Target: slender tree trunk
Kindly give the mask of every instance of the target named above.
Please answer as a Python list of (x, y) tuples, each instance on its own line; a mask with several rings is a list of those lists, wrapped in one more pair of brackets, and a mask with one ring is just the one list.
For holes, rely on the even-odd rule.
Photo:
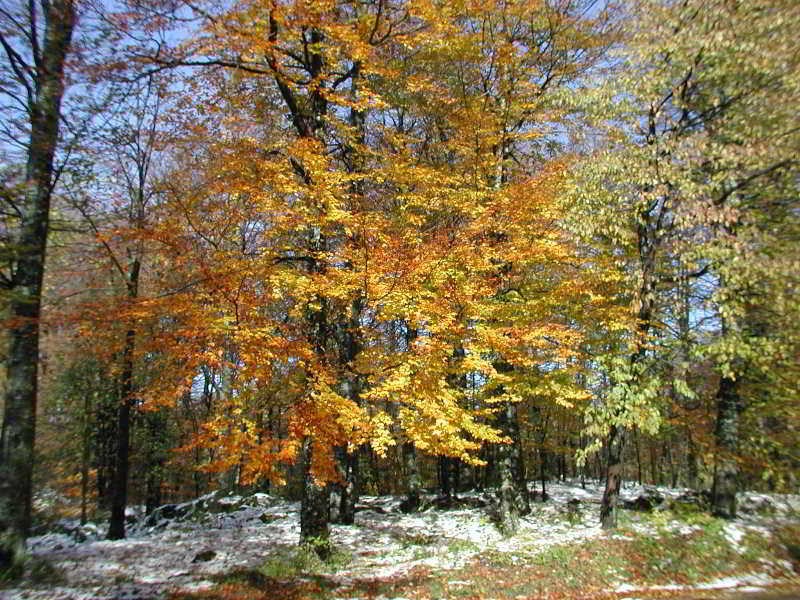
[(687, 483), (689, 488), (693, 490), (697, 489), (699, 481), (697, 452), (696, 443), (690, 429), (687, 427)]
[[(412, 442), (408, 441), (403, 444), (402, 451), (402, 455), (404, 464), (406, 481), (406, 497), (400, 507), (403, 512), (407, 513), (417, 511), (421, 504), (422, 478), (420, 473), (416, 448)], [(417, 337), (418, 333), (407, 321), (405, 324), (405, 351), (409, 354), (412, 350), (414, 341)]]
[[(372, 483), (373, 488), (377, 491), (378, 495), (385, 495), (386, 491), (383, 485), (383, 477), (381, 477), (381, 472), (378, 461), (378, 455), (370, 445), (366, 449), (366, 453), (368, 458), (369, 472), (368, 481)], [(366, 482), (368, 480), (362, 475), (362, 481)]]
[(406, 513), (418, 511), (421, 503), (421, 494), (422, 482), (417, 457), (417, 452), (412, 442), (406, 442), (402, 447), (406, 478), (406, 497), (400, 506), (401, 511)]
[[(362, 380), (354, 370), (354, 363), (361, 350), (360, 331), (360, 321), (363, 308), (363, 300), (360, 296), (351, 301), (349, 318), (344, 323), (340, 323), (338, 329), (339, 359), (345, 374), (341, 383), (341, 394), (359, 407), (362, 403), (361, 397)], [(360, 492), (360, 449), (356, 448), (349, 451), (345, 449), (340, 453), (340, 468), (342, 472), (342, 483), (339, 487), (341, 494), (340, 498), (339, 521), (344, 524), (350, 525), (354, 523), (355, 517), (355, 508)]]
[(112, 393), (108, 390), (104, 390), (102, 399), (98, 402), (94, 419), (96, 425), (93, 438), (95, 447), (96, 487), (98, 508), (104, 511), (110, 510), (111, 496), (111, 483), (113, 479), (116, 445), (117, 398), (116, 393)]
[[(680, 368), (678, 374), (684, 381), (688, 379), (689, 364), (691, 347), (691, 287), (686, 269), (682, 268), (680, 274), (680, 284), (678, 290), (680, 297), (681, 308), (678, 318), (679, 338), (680, 342), (679, 351)], [(686, 459), (687, 465), (687, 484), (690, 489), (696, 490), (699, 482), (697, 448), (694, 436), (692, 434), (692, 424), (689, 411), (694, 410), (697, 406), (694, 399), (686, 397), (680, 393), (676, 393), (679, 404), (685, 411), (683, 419), (685, 424), (682, 429), (685, 433), (687, 449)]]
[(129, 467), (131, 413), (133, 402), (133, 353), (135, 342), (135, 330), (127, 330), (123, 354), (120, 391), (120, 401), (117, 418), (117, 435), (116, 456), (111, 495), (111, 513), (107, 538), (111, 540), (121, 539), (125, 537), (125, 512), (127, 505)]
[(343, 482), (340, 488), (341, 492), (339, 510), (339, 522), (346, 525), (350, 525), (354, 524), (355, 518), (355, 510), (360, 494), (360, 471), (359, 448), (351, 452), (344, 452), (341, 463), (343, 471)]
[(677, 480), (678, 474), (675, 463), (673, 455), (669, 437), (664, 441), (664, 451), (665, 457), (669, 466), (671, 487), (677, 487)]
[(145, 418), (147, 429), (146, 471), (145, 482), (145, 497), (146, 513), (149, 514), (162, 504), (162, 490), (164, 475), (164, 467), (166, 460), (165, 452), (166, 448), (166, 419), (162, 410), (146, 413)]
[(483, 469), (482, 478), (482, 487), (485, 489), (492, 487), (496, 482), (495, 478), (497, 470), (496, 465), (497, 453), (494, 445), (488, 445), (486, 448), (486, 464)]
[(638, 428), (634, 428), (634, 434), (635, 448), (637, 464), (637, 480), (639, 485), (642, 485), (643, 481), (642, 466), (641, 452), (640, 443), (640, 434)]
[(83, 413), (82, 442), (81, 469), (81, 525), (86, 524), (88, 517), (88, 501), (89, 481), (91, 450), (91, 431), (90, 427), (91, 419), (91, 395), (86, 394), (84, 401)]
[(461, 491), (461, 487), (462, 463), (459, 458), (450, 458), (451, 472), (451, 479), (452, 483), (453, 495), (457, 497), (458, 493)]
[[(457, 459), (447, 456), (439, 456), (438, 459), (439, 501), (443, 506), (451, 506), (457, 494), (457, 487), (459, 475), (458, 470), (459, 468)], [(448, 379), (449, 384), (462, 390), (467, 390), (467, 382), (465, 376), (457, 375), (450, 375)], [(460, 345), (453, 350), (452, 359), (454, 362), (464, 358), (465, 352), (464, 347)]]
[(608, 464), (606, 472), (606, 483), (601, 505), (600, 521), (603, 529), (609, 529), (617, 527), (617, 509), (622, 480), (622, 455), (624, 439), (623, 433), (616, 427), (612, 426), (607, 442), (608, 456)]
[(445, 456), (438, 456), (438, 469), (439, 491), (440, 499), (446, 504), (450, 504), (453, 498), (453, 487), (451, 465), (452, 458)]
[(19, 565), (30, 528), (39, 352), (39, 322), (52, 190), (54, 185), (54, 158), (59, 136), (60, 110), (64, 87), (64, 67), (69, 50), (76, 16), (76, 9), (73, 0), (53, 0), (45, 6), (45, 23), (44, 42), (40, 55), (35, 56), (35, 97), (27, 107), (31, 126), (26, 169), (24, 200), (21, 204), (19, 232), (14, 244), (15, 260), (9, 284), (7, 333), (6, 376), (3, 423), (0, 435), (0, 571)]
[(738, 468), (736, 460), (736, 455), (738, 448), (738, 417), (740, 401), (736, 380), (726, 376), (721, 378), (717, 394), (717, 418), (715, 432), (716, 447), (714, 477), (712, 493), (712, 513), (723, 518), (734, 518), (737, 512), (736, 497), (738, 486)]
[(541, 490), (541, 499), (543, 503), (547, 499), (546, 485), (548, 468), (548, 452), (543, 448), (539, 448), (539, 478)]
[[(125, 538), (125, 514), (128, 497), (128, 487), (131, 414), (134, 403), (134, 353), (136, 345), (136, 330), (131, 322), (126, 332), (122, 360), (120, 395), (120, 403), (118, 409), (116, 456), (111, 495), (111, 513), (107, 538), (113, 540)], [(139, 257), (130, 255), (128, 278), (126, 282), (128, 299), (132, 301), (138, 297), (139, 281), (141, 262)], [(140, 212), (144, 205), (140, 202)]]
[(549, 468), (548, 462), (549, 458), (549, 454), (545, 446), (550, 418), (549, 413), (545, 418), (542, 424), (542, 431), (539, 442), (540, 468), (541, 496), (543, 502), (547, 500), (546, 484)]

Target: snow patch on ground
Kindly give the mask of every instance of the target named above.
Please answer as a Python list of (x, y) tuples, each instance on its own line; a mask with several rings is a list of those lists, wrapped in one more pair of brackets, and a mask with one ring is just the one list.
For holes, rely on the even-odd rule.
[(729, 544), (740, 554), (744, 553), (745, 549), (742, 545), (742, 542), (747, 532), (741, 523), (733, 521), (725, 524), (723, 531), (725, 537)]
[[(299, 537), (299, 504), (261, 493), (246, 497), (212, 494), (168, 509), (179, 517), (148, 519), (141, 515), (129, 531), (129, 539), (112, 541), (98, 539), (101, 526), (88, 527), (86, 534), (47, 533), (29, 540), (33, 555), (47, 560), (67, 576), (65, 586), (45, 588), (29, 584), (0, 592), (3, 600), (74, 600), (135, 597), (155, 598), (175, 590), (197, 591), (211, 587), (214, 575), (262, 566), (266, 561), (291, 554)], [(492, 523), (486, 510), (477, 508), (431, 509), (406, 515), (399, 511), (400, 497), (361, 497), (354, 526), (332, 525), (332, 542), (353, 559), (332, 578), (343, 586), (356, 580), (397, 577), (421, 566), (442, 569), (462, 567), (480, 552), (499, 552), (522, 561), (554, 545), (579, 542), (602, 534), (598, 521), (602, 485), (587, 481), (584, 487), (577, 483), (551, 483), (547, 490), (549, 502), (533, 501), (531, 514), (521, 519), (518, 534), (504, 538)], [(737, 521), (726, 525), (725, 536), (737, 547), (748, 530), (757, 530), (757, 524)], [(622, 489), (622, 500), (632, 500), (654, 489), (629, 484)], [(721, 580), (714, 585), (763, 585), (764, 579), (742, 578), (734, 580)], [(666, 499), (676, 498), (687, 491), (659, 487), (655, 490)], [(475, 501), (488, 499), (478, 492), (461, 496)], [(622, 585), (617, 592), (636, 591)], [(673, 523), (669, 526), (689, 528), (686, 524)], [(755, 499), (764, 506), (769, 503), (762, 498)]]
[(765, 588), (779, 582), (767, 574), (763, 573), (755, 573), (732, 577), (720, 578), (709, 582), (693, 585), (670, 584), (642, 587), (626, 583), (617, 586), (613, 591), (617, 593), (632, 593), (652, 591), (682, 591), (705, 590), (729, 590), (733, 589), (743, 592), (761, 591)]

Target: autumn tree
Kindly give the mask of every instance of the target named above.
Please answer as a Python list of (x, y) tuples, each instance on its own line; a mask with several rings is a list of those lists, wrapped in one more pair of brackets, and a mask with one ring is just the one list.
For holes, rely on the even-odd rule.
[[(596, 91), (595, 119), (610, 126), (607, 146), (596, 151), (576, 177), (574, 195), (581, 218), (575, 229), (596, 243), (608, 242), (625, 260), (623, 267), (630, 277), (631, 328), (622, 345), (628, 349), (626, 359), (610, 357), (607, 368), (610, 385), (603, 405), (589, 427), (594, 433), (608, 436), (609, 473), (603, 505), (603, 525), (612, 526), (621, 470), (621, 447), (624, 431), (637, 422), (654, 432), (659, 419), (658, 393), (669, 384), (665, 367), (678, 356), (684, 362), (711, 356), (718, 374), (714, 512), (727, 516), (735, 514), (737, 419), (743, 407), (740, 384), (755, 367), (753, 348), (778, 342), (746, 324), (745, 313), (768, 299), (769, 261), (751, 254), (757, 246), (765, 250), (770, 236), (757, 224), (768, 216), (785, 224), (788, 216), (780, 201), (776, 213), (773, 197), (791, 193), (795, 142), (793, 116), (766, 107), (792, 90), (793, 56), (787, 28), (798, 12), (787, 5), (742, 7), (720, 2), (715, 9), (695, 3), (647, 5), (630, 3), (630, 37), (624, 50), (618, 79)], [(699, 291), (698, 278), (712, 276), (711, 293), (689, 309), (690, 315), (712, 310), (717, 316), (716, 331), (697, 331), (695, 338), (703, 344), (689, 352), (684, 339), (665, 335), (670, 313), (666, 309), (681, 284)], [(776, 40), (771, 57), (748, 50), (769, 30)], [(674, 377), (673, 387), (687, 399), (697, 392), (687, 388), (685, 368)], [(771, 293), (783, 296), (781, 282)], [(781, 356), (776, 346), (770, 355)]]
[(64, 72), (76, 19), (77, 5), (71, 0), (11, 5), (0, 13), (2, 21), (0, 39), (4, 52), (2, 75), (3, 112), (9, 118), (4, 122), (10, 127), (21, 117), (22, 131), (6, 131), (7, 143), (20, 143), (25, 168), (17, 186), (3, 186), (4, 223), (13, 225), (4, 231), (4, 253), (8, 267), (2, 278), (5, 293), (8, 349), (5, 355), (6, 375), (4, 413), (0, 451), (0, 569), (18, 564), (30, 526), (31, 494), (39, 353), (39, 322), (51, 199), (57, 176), (54, 162), (59, 139), (61, 104), (65, 86)]
[[(476, 413), (464, 403), (460, 381), (465, 374), (482, 371), (495, 376), (491, 356), (498, 344), (487, 302), (497, 294), (498, 255), (510, 248), (491, 235), (491, 219), (520, 205), (508, 201), (491, 210), (497, 161), (496, 144), (482, 139), (476, 148), (465, 127), (477, 104), (431, 118), (390, 102), (437, 89), (434, 77), (415, 74), (404, 79), (405, 92), (386, 83), (399, 72), (395, 65), (415, 40), (434, 61), (443, 38), (461, 32), (457, 13), (436, 13), (426, 4), (394, 5), (379, 3), (365, 7), (314, 5), (272, 6), (262, 13), (233, 11), (217, 17), (204, 16), (207, 32), (158, 64), (218, 67), (207, 75), (222, 95), (238, 89), (238, 97), (214, 97), (215, 106), (241, 110), (219, 122), (202, 124), (217, 138), (203, 154), (204, 168), (196, 180), (174, 181), (173, 201), (153, 235), (187, 270), (193, 296), (164, 309), (174, 316), (177, 327), (161, 345), (186, 358), (175, 383), (182, 386), (207, 361), (229, 371), (222, 409), (195, 443), (220, 446), (218, 469), (239, 465), (245, 481), (260, 476), (281, 477), (275, 463), (302, 456), (305, 476), (301, 534), (307, 540), (327, 537), (327, 481), (338, 478), (334, 448), (352, 452), (368, 441), (377, 452), (394, 443), (390, 428), (392, 412), (410, 444), (425, 452), (471, 461), (483, 442), (501, 439), (484, 420), (494, 409), (486, 406)], [(294, 397), (287, 409), (288, 430), (282, 440), (266, 435), (248, 404), (256, 399), (254, 392), (273, 377), (277, 368), (290, 378)], [(400, 321), (415, 334), (394, 348), (384, 342), (388, 324)], [(405, 113), (420, 123), (416, 129), (386, 128), (377, 117), (402, 119)], [(242, 18), (262, 24), (269, 42), (254, 29), (237, 27)], [(288, 123), (276, 112), (280, 103), (290, 112)], [(220, 29), (228, 46), (218, 46)], [(195, 217), (201, 209), (208, 226)]]
[[(100, 250), (111, 270), (111, 291), (109, 297), (119, 317), (124, 317), (127, 311), (134, 310), (139, 296), (145, 252), (145, 231), (156, 193), (154, 182), (154, 160), (158, 151), (157, 135), (164, 91), (160, 82), (151, 75), (127, 87), (125, 95), (119, 97), (117, 109), (102, 129), (97, 128), (95, 138), (82, 150), (93, 162), (93, 186), (86, 182), (70, 190), (72, 205), (96, 240)], [(119, 539), (124, 537), (129, 465), (131, 414), (135, 407), (137, 326), (135, 318), (128, 318), (121, 345), (112, 343), (110, 347), (119, 348), (119, 395), (116, 417), (115, 461), (110, 489), (111, 503), (109, 539)], [(117, 290), (122, 290), (123, 301), (118, 301)], [(92, 309), (99, 310), (95, 300)]]

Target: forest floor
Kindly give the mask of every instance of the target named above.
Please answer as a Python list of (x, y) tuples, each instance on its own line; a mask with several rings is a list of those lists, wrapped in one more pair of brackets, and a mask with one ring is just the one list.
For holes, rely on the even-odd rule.
[(361, 497), (354, 526), (333, 525), (334, 556), (323, 564), (313, 552), (298, 548), (299, 505), (270, 495), (224, 496), (214, 493), (187, 504), (164, 506), (149, 517), (132, 515), (128, 539), (113, 542), (101, 539), (102, 526), (64, 521), (52, 525), (49, 532), (29, 540), (32, 556), (25, 579), (0, 588), (0, 598), (11, 600), (78, 599), (135, 600), (238, 600), (482, 598), (620, 599), (627, 598), (800, 598), (800, 496), (742, 494), (740, 519), (728, 522), (715, 519), (678, 500), (687, 490), (625, 486), (622, 499), (639, 510), (621, 510), (619, 529), (610, 534), (597, 526), (601, 489), (597, 484), (555, 483), (549, 486), (547, 502), (533, 501), (531, 513), (522, 519), (514, 536), (502, 536), (492, 522), (484, 493), (466, 493), (457, 507), (446, 510), (429, 507), (412, 514), (401, 513), (399, 497)]

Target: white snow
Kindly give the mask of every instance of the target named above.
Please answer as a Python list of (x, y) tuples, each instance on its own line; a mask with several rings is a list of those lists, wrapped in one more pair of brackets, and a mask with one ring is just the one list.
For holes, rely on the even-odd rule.
[[(270, 559), (291, 553), (299, 538), (299, 504), (265, 494), (221, 497), (212, 494), (178, 506), (186, 516), (170, 520), (164, 519), (149, 525), (143, 517), (130, 530), (128, 539), (117, 541), (95, 539), (104, 527), (89, 527), (86, 541), (79, 543), (73, 536), (52, 532), (29, 540), (33, 556), (44, 558), (66, 575), (67, 584), (48, 588), (28, 583), (0, 592), (4, 600), (115, 598), (144, 591), (201, 590), (211, 586), (214, 575), (240, 568), (257, 568)], [(504, 538), (493, 525), (485, 508), (432, 509), (406, 515), (399, 511), (400, 497), (361, 497), (354, 526), (332, 525), (332, 542), (353, 557), (347, 566), (330, 577), (342, 585), (361, 579), (392, 578), (421, 566), (446, 569), (461, 567), (481, 551), (508, 553), (512, 559), (523, 561), (550, 546), (584, 540), (603, 534), (597, 521), (602, 485), (587, 482), (585, 489), (576, 483), (551, 483), (548, 487), (549, 502), (532, 502), (532, 513), (522, 518), (518, 534)], [(748, 530), (758, 531), (758, 524), (738, 521), (726, 525), (725, 535), (736, 548)], [(713, 587), (760, 586), (770, 582), (762, 577), (751, 576), (706, 584)], [(623, 489), (623, 499), (634, 499), (645, 490), (640, 486), (628, 486)], [(658, 487), (656, 491), (666, 498), (677, 498), (684, 491)], [(194, 511), (195, 506), (213, 504), (224, 512)], [(639, 589), (623, 584), (614, 591), (628, 593)], [(204, 561), (197, 554), (212, 550), (213, 558)], [(461, 496), (476, 501), (483, 497), (478, 492)], [(796, 499), (780, 499), (783, 504), (793, 505)], [(688, 528), (686, 524), (672, 522), (674, 528)], [(678, 586), (657, 589), (682, 589)], [(581, 502), (568, 504), (573, 498)]]
[(746, 550), (740, 545), (746, 534), (746, 531), (742, 524), (737, 522), (726, 523), (723, 531), (726, 539), (735, 550), (741, 554)]
[(762, 591), (766, 587), (774, 584), (779, 581), (765, 573), (753, 573), (734, 577), (726, 577), (713, 580), (709, 582), (692, 585), (668, 584), (643, 587), (626, 583), (617, 586), (613, 591), (617, 593), (631, 593), (649, 591), (680, 591), (703, 590), (724, 590), (735, 589), (742, 592)]

